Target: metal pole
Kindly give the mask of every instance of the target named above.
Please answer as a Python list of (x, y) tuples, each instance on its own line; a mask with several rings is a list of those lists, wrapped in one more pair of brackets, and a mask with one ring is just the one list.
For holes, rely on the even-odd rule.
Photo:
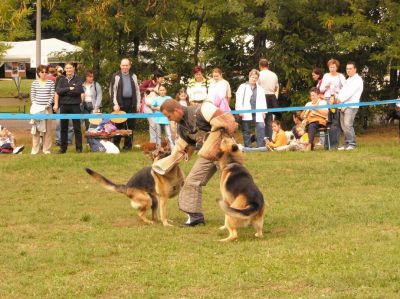
[(41, 0), (37, 0), (36, 3), (36, 11), (37, 9), (36, 18), (36, 65), (37, 67), (40, 63), (41, 65)]

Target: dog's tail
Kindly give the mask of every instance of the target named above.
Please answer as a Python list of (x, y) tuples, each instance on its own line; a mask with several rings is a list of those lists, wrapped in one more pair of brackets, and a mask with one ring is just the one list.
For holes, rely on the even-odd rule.
[(220, 207), (224, 212), (226, 214), (232, 217), (237, 218), (244, 220), (248, 220), (249, 219), (256, 213), (257, 213), (260, 207), (256, 204), (250, 204), (247, 208), (243, 209), (239, 209), (230, 207), (224, 200), (217, 198), (216, 200)]
[(100, 174), (88, 168), (85, 168), (86, 172), (90, 175), (108, 190), (125, 194), (127, 193), (127, 189), (126, 185), (118, 185), (114, 183)]

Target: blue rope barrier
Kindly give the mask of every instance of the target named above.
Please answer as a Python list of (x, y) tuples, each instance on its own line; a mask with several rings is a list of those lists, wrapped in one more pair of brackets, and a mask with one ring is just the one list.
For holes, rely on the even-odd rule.
[[(100, 119), (130, 118), (141, 119), (148, 118), (152, 118), (163, 117), (160, 114), (156, 115), (152, 113), (137, 113), (115, 114), (33, 114), (11, 113), (0, 113), (0, 119), (14, 119), (19, 120), (42, 119), (95, 119), (102, 118)], [(383, 105), (395, 103), (400, 103), (400, 98), (396, 99), (369, 102), (349, 103), (336, 104), (332, 105), (310, 106), (305, 107), (305, 106), (290, 107), (278, 108), (260, 109), (248, 110), (240, 110), (230, 111), (231, 114), (256, 113), (262, 113), (285, 112), (307, 110), (315, 110), (323, 108), (338, 108), (358, 106), (358, 107), (365, 106), (370, 106)]]

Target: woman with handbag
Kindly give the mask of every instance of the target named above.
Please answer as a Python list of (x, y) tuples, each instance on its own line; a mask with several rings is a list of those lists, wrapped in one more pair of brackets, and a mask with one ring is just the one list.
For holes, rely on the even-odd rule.
[[(84, 94), (82, 94), (83, 98), (81, 109), (81, 111), (85, 114), (97, 113), (100, 112), (101, 105), (102, 99), (102, 92), (101, 87), (99, 83), (94, 81), (94, 73), (90, 70), (86, 72), (86, 77), (85, 81), (82, 86), (83, 86)], [(88, 119), (85, 119), (85, 126), (87, 131), (89, 127), (89, 123)]]

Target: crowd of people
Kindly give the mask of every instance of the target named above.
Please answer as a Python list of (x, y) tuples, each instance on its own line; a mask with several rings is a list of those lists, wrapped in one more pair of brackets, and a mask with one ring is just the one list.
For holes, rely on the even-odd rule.
[[(342, 149), (351, 150), (356, 148), (356, 139), (353, 124), (359, 106), (350, 106), (337, 109), (308, 109), (295, 114), (293, 118), (295, 125), (291, 130), (294, 138), (285, 133), (280, 122), (281, 113), (242, 113), (238, 115), (243, 135), (243, 151), (294, 150), (314, 150), (318, 144), (330, 149)], [(85, 71), (85, 81), (75, 73), (75, 65), (68, 61), (64, 67), (52, 65), (37, 67), (37, 78), (31, 85), (31, 114), (44, 114), (59, 113), (63, 114), (100, 113), (102, 108), (102, 87), (95, 80), (93, 71)], [(120, 69), (112, 75), (109, 90), (113, 111), (118, 112), (155, 114), (148, 118), (149, 141), (161, 146), (163, 130), (170, 148), (174, 147), (177, 136), (177, 124), (160, 115), (160, 108), (165, 101), (172, 98), (168, 93), (163, 71), (156, 70), (152, 78), (139, 83), (136, 73), (132, 73), (130, 60), (126, 58), (121, 60)], [(339, 71), (339, 61), (331, 58), (327, 63), (329, 72), (325, 74), (319, 69), (312, 69), (312, 75), (315, 85), (310, 91), (310, 100), (305, 107), (323, 106), (329, 104), (359, 102), (363, 88), (363, 81), (357, 73), (355, 62), (347, 62), (346, 67), (347, 79)], [(223, 71), (219, 68), (214, 68), (211, 73), (211, 79), (207, 77), (200, 66), (194, 66), (193, 75), (185, 88), (180, 89), (174, 98), (182, 107), (199, 106), (209, 102), (222, 111), (230, 111), (232, 93), (230, 83), (223, 78)], [(279, 81), (277, 75), (269, 69), (268, 60), (262, 58), (259, 62), (259, 69), (250, 70), (247, 81), (240, 85), (236, 92), (234, 110), (248, 110), (272, 108), (278, 108)], [(57, 120), (56, 131), (56, 144), (60, 146), (59, 153), (65, 153), (74, 135), (76, 153), (82, 153), (82, 134), (81, 121), (77, 119), (69, 120)], [(44, 154), (50, 154), (52, 143), (52, 120), (32, 120), (32, 147), (31, 154), (38, 154), (41, 148)], [(123, 150), (131, 150), (133, 135), (114, 137), (113, 142), (120, 150), (120, 141), (124, 138)], [(135, 118), (128, 118), (124, 122), (115, 124), (117, 129), (135, 130)], [(341, 130), (344, 134), (344, 145), (339, 147)], [(90, 121), (85, 119), (85, 130), (89, 129)], [(305, 132), (307, 138), (300, 136), (298, 132)], [(315, 143), (319, 134), (319, 144)]]

